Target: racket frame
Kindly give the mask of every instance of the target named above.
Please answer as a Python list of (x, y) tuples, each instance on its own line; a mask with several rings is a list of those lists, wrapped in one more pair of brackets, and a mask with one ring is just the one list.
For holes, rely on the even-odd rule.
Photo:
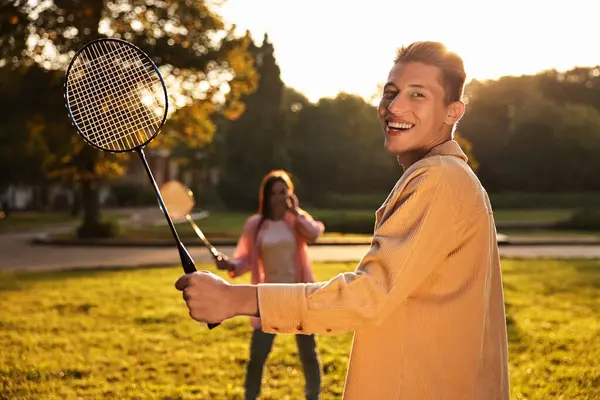
[[(163, 127), (167, 117), (168, 111), (168, 95), (165, 83), (159, 69), (149, 56), (137, 46), (125, 40), (114, 38), (98, 38), (87, 43), (75, 53), (69, 64), (65, 75), (64, 84), (64, 97), (68, 114), (72, 124), (75, 128), (78, 134), (90, 145), (98, 150), (116, 153), (125, 153), (144, 148), (149, 143), (159, 134)], [(162, 86), (165, 99), (165, 108), (163, 117), (158, 128), (149, 139), (138, 145), (132, 148), (123, 150), (118, 150), (106, 149), (96, 145), (84, 135), (76, 122), (71, 110), (68, 94), (68, 79), (72, 68), (79, 54), (96, 43), (101, 42), (110, 42), (112, 41), (133, 48), (140, 57), (148, 61), (155, 71), (160, 80)]]
[[(64, 85), (63, 83), (65, 104), (69, 118), (76, 131), (84, 140), (89, 145), (98, 150), (107, 152), (118, 153), (137, 152), (140, 158), (154, 190), (160, 207), (167, 221), (174, 238), (176, 242), (181, 262), (185, 273), (191, 273), (197, 271), (193, 259), (183, 244), (170, 217), (155, 179), (146, 158), (143, 148), (155, 138), (160, 132), (165, 123), (168, 111), (168, 96), (165, 83), (158, 68), (149, 56), (138, 47), (127, 41), (114, 38), (98, 38), (87, 43), (75, 53), (68, 66), (65, 76)], [(106, 149), (96, 145), (84, 135), (76, 122), (71, 110), (68, 93), (68, 80), (71, 69), (80, 54), (86, 49), (99, 42), (109, 42), (111, 41), (116, 42), (126, 46), (132, 47), (140, 57), (148, 61), (155, 71), (160, 80), (165, 98), (165, 110), (160, 124), (152, 136), (142, 143), (129, 149), (120, 150)], [(220, 325), (220, 323), (213, 324), (209, 323), (208, 328), (212, 329)]]

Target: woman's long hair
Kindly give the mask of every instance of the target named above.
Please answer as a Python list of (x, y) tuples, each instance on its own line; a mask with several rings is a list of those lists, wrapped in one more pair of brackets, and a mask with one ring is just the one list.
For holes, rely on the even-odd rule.
[(271, 205), (270, 198), (273, 185), (277, 182), (283, 182), (292, 193), (294, 190), (294, 186), (288, 173), (283, 170), (273, 170), (263, 177), (259, 191), (259, 198), (258, 213), (261, 214), (261, 220), (257, 226), (257, 233), (265, 219), (271, 218)]

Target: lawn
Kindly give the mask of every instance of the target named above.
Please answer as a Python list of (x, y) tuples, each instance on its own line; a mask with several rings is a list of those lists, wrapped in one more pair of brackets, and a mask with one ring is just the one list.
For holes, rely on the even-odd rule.
[(0, 232), (9, 230), (10, 229), (21, 229), (37, 227), (43, 225), (73, 224), (74, 222), (78, 221), (78, 218), (73, 216), (69, 213), (51, 212), (44, 213), (38, 212), (14, 211), (7, 216), (1, 214), (2, 218), (0, 218)]
[[(242, 399), (245, 367), (248, 357), (250, 327), (245, 318), (227, 321), (213, 331), (191, 320), (173, 283), (181, 273), (177, 266), (145, 270), (88, 271), (51, 273), (3, 273), (0, 277), (0, 399)], [(600, 342), (600, 261), (535, 261), (503, 260), (509, 342), (512, 399), (600, 399), (600, 346), (592, 344)], [(279, 336), (268, 361), (264, 379), (263, 399), (302, 399), (303, 376), (292, 336)], [(319, 352), (324, 367), (322, 399), (340, 399), (342, 393), (352, 334), (333, 336), (318, 336)], [(326, 279), (355, 265), (316, 263), (315, 270), (320, 279)]]
[[(0, 233), (16, 230), (25, 229), (30, 229), (42, 227), (65, 225), (77, 226), (81, 222), (82, 216), (74, 216), (67, 212), (47, 212), (25, 211), (13, 211), (7, 216), (0, 212)], [(109, 213), (105, 213), (102, 218), (106, 221), (116, 222), (120, 216)]]

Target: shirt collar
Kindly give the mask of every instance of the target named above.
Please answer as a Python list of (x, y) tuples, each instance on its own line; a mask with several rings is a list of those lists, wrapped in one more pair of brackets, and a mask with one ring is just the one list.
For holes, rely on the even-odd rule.
[(456, 140), (451, 139), (432, 148), (425, 156), (425, 158), (435, 156), (441, 155), (445, 155), (454, 156), (460, 158), (467, 163), (468, 158)]

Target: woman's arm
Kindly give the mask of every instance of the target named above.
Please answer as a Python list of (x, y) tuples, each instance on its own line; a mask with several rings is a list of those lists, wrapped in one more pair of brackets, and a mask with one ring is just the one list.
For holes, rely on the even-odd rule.
[(308, 212), (300, 208), (297, 196), (295, 194), (290, 197), (290, 207), (289, 211), (295, 216), (295, 229), (308, 243), (312, 243), (324, 232), (325, 228), (323, 223), (314, 219)]
[(295, 227), (298, 233), (303, 236), (308, 243), (313, 243), (321, 235), (322, 235), (325, 229), (324, 225), (322, 222), (314, 220), (312, 216), (307, 212), (303, 210), (298, 210), (296, 217)]
[(251, 250), (254, 245), (255, 236), (255, 232), (260, 216), (256, 215), (253, 215), (246, 220), (242, 233), (238, 241), (232, 258), (217, 262), (217, 268), (228, 270), (230, 277), (238, 277), (250, 271), (251, 267), (250, 256)]

